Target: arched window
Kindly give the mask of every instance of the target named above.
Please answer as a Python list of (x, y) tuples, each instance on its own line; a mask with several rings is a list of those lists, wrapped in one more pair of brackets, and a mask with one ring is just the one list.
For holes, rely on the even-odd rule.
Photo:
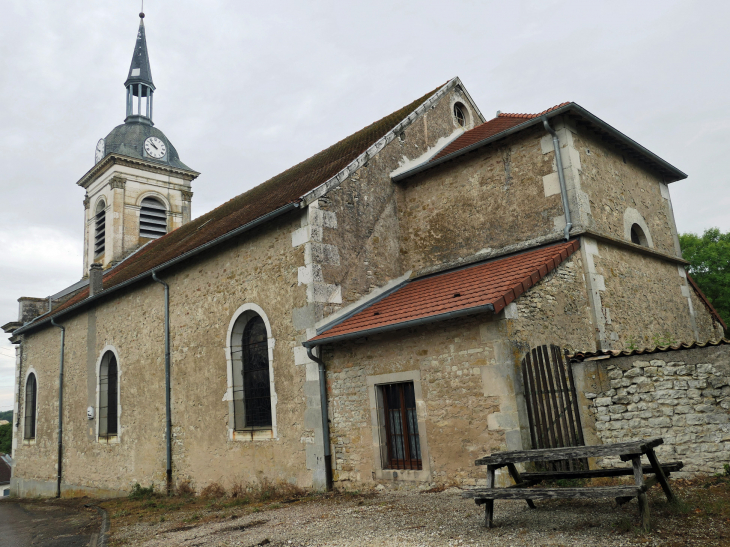
[(156, 239), (163, 236), (167, 233), (167, 211), (165, 205), (157, 199), (152, 197), (146, 197), (141, 201), (140, 220), (140, 238)]
[(234, 430), (239, 431), (248, 431), (256, 429), (272, 429), (271, 391), (268, 337), (266, 325), (262, 317), (250, 310), (245, 312), (237, 319), (232, 334), (231, 344), (233, 396)]
[(104, 355), (102, 359), (99, 371), (99, 398), (98, 421), (99, 439), (108, 439), (117, 436), (118, 432), (118, 370), (116, 357), (112, 351), (107, 351)]
[(635, 222), (631, 227), (631, 239), (632, 243), (644, 246), (648, 246), (648, 241), (646, 236), (642, 228)]
[(28, 440), (35, 439), (36, 434), (37, 384), (35, 374), (31, 373), (27, 378), (26, 383), (25, 395), (24, 424), (24, 439)]
[(456, 102), (453, 107), (455, 120), (457, 121), (458, 125), (465, 128), (468, 122), (466, 110), (465, 106), (462, 103)]
[(105, 250), (105, 219), (106, 215), (105, 210), (106, 206), (103, 199), (97, 203), (95, 215), (95, 221), (94, 256), (97, 257), (104, 254)]

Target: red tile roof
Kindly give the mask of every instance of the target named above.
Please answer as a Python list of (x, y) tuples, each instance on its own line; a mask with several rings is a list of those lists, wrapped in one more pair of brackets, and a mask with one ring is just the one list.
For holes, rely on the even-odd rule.
[(308, 341), (325, 343), (331, 338), (360, 333), (364, 336), (369, 331), (429, 317), (436, 319), (442, 314), (492, 305), (496, 314), (536, 283), (565, 260), (579, 248), (578, 239), (541, 248), (448, 272), (413, 280), (386, 297)]
[(457, 151), (498, 134), (532, 119), (536, 118), (569, 104), (569, 101), (558, 105), (554, 106), (542, 112), (535, 114), (501, 113), (495, 118), (480, 125), (468, 131), (450, 143), (430, 160), (432, 162)]
[[(418, 99), (317, 154), (162, 237), (151, 242), (106, 274), (103, 279), (104, 290), (110, 288), (144, 273), (233, 230), (291, 203), (299, 202), (300, 197), (330, 179), (375, 143), (444, 86), (440, 86)], [(86, 288), (54, 310), (55, 314), (87, 298), (90, 292)]]

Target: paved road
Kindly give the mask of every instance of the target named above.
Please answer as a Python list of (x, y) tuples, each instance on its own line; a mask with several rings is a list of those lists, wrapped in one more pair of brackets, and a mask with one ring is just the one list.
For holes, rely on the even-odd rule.
[(83, 508), (83, 504), (77, 502), (55, 501), (14, 502), (3, 499), (0, 503), (0, 547), (27, 547), (32, 546), (55, 547), (84, 547), (89, 545), (99, 531), (101, 520), (95, 510)]

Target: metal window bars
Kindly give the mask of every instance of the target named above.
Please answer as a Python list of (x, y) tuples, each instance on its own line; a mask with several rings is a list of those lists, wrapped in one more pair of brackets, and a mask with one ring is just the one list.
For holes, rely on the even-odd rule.
[(399, 469), (422, 470), (422, 464), (420, 442), (417, 419), (414, 386), (412, 382), (381, 385), (384, 410), (387, 457), (386, 467), (392, 469)]
[(267, 335), (265, 324), (261, 316), (255, 316), (249, 320), (244, 329), (242, 337), (241, 361), (242, 365), (241, 370), (242, 382), (240, 386), (234, 386), (233, 400), (234, 404), (234, 426), (237, 431), (246, 430), (271, 428), (272, 422), (269, 367)]

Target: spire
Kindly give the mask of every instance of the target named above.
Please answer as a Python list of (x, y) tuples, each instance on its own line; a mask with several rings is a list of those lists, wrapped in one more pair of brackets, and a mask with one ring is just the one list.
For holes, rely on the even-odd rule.
[(127, 79), (125, 83), (125, 87), (131, 84), (143, 83), (153, 90), (155, 89), (152, 79), (151, 71), (146, 41), (144, 22), (144, 12), (140, 14), (140, 23), (134, 51)]
[(126, 116), (125, 123), (139, 123), (152, 124), (152, 109), (153, 103), (152, 98), (155, 87), (152, 81), (151, 70), (147, 48), (144, 21), (145, 14), (141, 11), (139, 29), (128, 77), (124, 84), (127, 89), (126, 98)]

